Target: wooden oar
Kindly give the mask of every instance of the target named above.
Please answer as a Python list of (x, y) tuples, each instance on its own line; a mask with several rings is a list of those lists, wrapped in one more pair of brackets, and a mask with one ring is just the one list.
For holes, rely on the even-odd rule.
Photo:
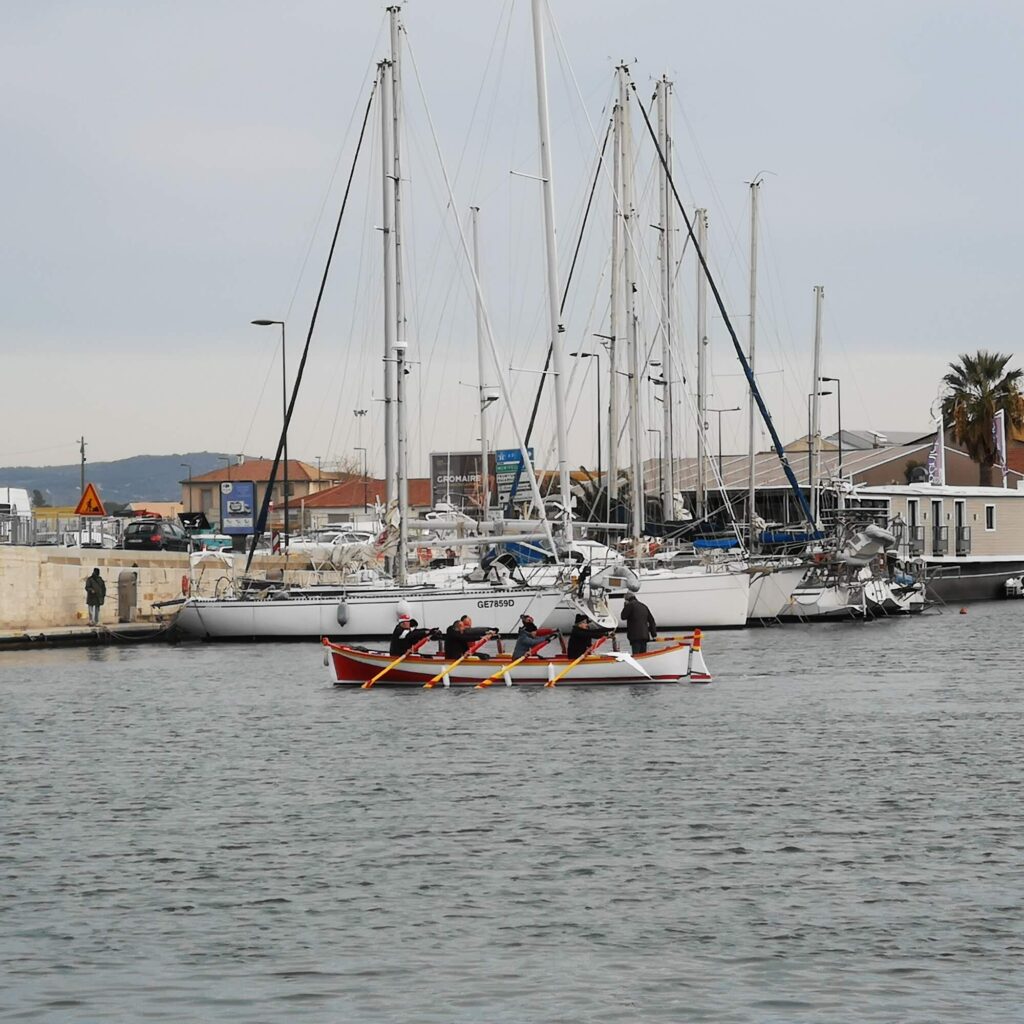
[(553, 633), (543, 639), (538, 643), (529, 649), (526, 654), (516, 659), (476, 686), (477, 689), (490, 687), (492, 685), (527, 658), (535, 655), (554, 638), (557, 634)]
[(373, 677), (362, 684), (361, 688), (366, 689), (371, 688), (384, 676), (389, 672), (396, 667), (410, 655), (414, 653), (431, 639), (429, 634), (415, 643), (400, 656), (391, 662)]
[(559, 680), (565, 676), (584, 659), (595, 651), (608, 638), (606, 634), (596, 640), (578, 657), (568, 665), (560, 672), (544, 684), (545, 688), (553, 688)]
[(422, 688), (434, 688), (438, 682), (445, 680), (452, 671), (467, 658), (473, 654), (493, 637), (493, 634), (488, 634), (470, 646), (464, 655), (457, 659), (447, 668), (433, 677), (424, 684)]

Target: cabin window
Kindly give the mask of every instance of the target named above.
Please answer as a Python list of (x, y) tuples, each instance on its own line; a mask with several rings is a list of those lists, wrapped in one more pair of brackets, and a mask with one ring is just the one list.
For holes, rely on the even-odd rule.
[(985, 506), (985, 529), (990, 532), (996, 529), (996, 507), (990, 503)]

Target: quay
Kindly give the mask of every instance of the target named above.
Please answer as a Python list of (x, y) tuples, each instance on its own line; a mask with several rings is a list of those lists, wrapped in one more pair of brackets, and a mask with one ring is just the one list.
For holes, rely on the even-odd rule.
[[(190, 575), (188, 554), (179, 552), (68, 548), (57, 546), (0, 545), (0, 650), (53, 645), (86, 645), (173, 641), (172, 614), (159, 606), (182, 596), (184, 590), (209, 595), (225, 585), (233, 570), (225, 562), (194, 567)], [(281, 578), (302, 582), (308, 574), (308, 561), (269, 555), (254, 559), (253, 570), (279, 572)], [(83, 584), (93, 568), (99, 568), (107, 589), (98, 627), (89, 624)], [(236, 568), (239, 572), (244, 564), (244, 555), (237, 555)]]

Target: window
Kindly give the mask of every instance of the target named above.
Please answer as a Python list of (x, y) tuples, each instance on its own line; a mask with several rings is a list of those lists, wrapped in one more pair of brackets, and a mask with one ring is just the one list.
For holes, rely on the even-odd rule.
[(990, 503), (985, 506), (985, 529), (990, 532), (996, 529), (996, 507)]

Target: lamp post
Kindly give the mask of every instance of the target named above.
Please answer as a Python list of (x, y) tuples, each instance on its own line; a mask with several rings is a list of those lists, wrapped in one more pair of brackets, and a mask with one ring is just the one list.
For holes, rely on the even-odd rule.
[(842, 479), (843, 459), (843, 443), (842, 430), (841, 407), (841, 382), (839, 378), (824, 376), (817, 378), (821, 382), (831, 382), (836, 384), (837, 406), (838, 438), (838, 476)]
[(363, 474), (362, 472), (363, 484), (364, 516), (368, 511), (367, 486), (367, 451), (366, 447), (355, 447), (354, 450), (362, 452), (363, 464)]
[(191, 515), (193, 510), (192, 493), (192, 487), (191, 483), (192, 475), (192, 469), (190, 464), (181, 463), (180, 466), (188, 470), (188, 510)]
[(289, 493), (287, 430), (287, 411), (288, 407), (287, 390), (286, 355), (286, 342), (285, 325), (283, 321), (264, 319), (258, 319), (251, 322), (255, 326), (266, 326), (279, 325), (281, 329), (282, 361), (282, 404), (283, 424), (282, 428), (283, 440), (284, 469), (283, 476), (284, 535), (283, 540), (286, 555), (289, 545)]
[(317, 469), (317, 477), (318, 491), (320, 490), (321, 482), (321, 456), (317, 455), (316, 457)]
[(706, 411), (710, 413), (716, 413), (718, 417), (717, 423), (718, 441), (718, 473), (724, 490), (723, 462), (722, 447), (722, 432), (721, 417), (723, 413), (741, 411), (741, 407), (730, 407), (728, 408), (708, 408)]
[(601, 383), (600, 352), (571, 352), (569, 356), (580, 358), (595, 358), (597, 368), (597, 473), (599, 487), (601, 482), (602, 470), (602, 435), (601, 424), (602, 418)]

